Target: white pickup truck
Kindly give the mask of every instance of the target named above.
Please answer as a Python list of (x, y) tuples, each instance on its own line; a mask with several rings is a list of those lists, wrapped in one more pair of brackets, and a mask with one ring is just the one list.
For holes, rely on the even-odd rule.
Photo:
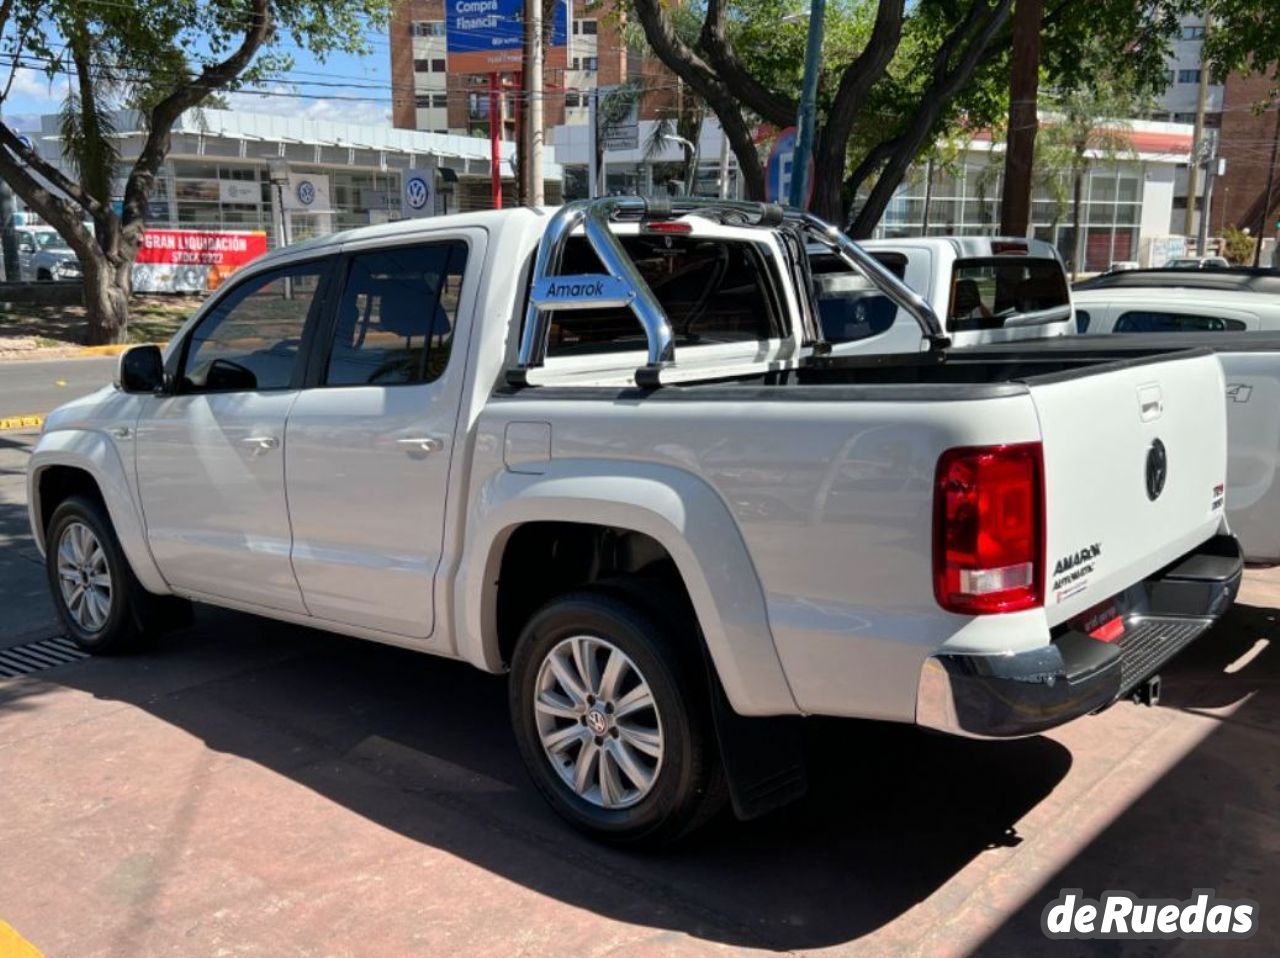
[[(1034, 239), (976, 236), (941, 236), (871, 240), (858, 244), (895, 276), (922, 297), (937, 311), (953, 349), (1068, 335), (1075, 331), (1070, 290), (1061, 259), (1053, 245)], [(810, 245), (811, 260), (823, 334), (835, 355), (899, 351), (914, 352), (920, 348), (920, 330), (909, 313), (899, 308), (862, 275), (849, 272), (838, 257)]]
[[(1234, 599), (1243, 563), (1223, 518), (1225, 435), (1221, 368), (1208, 351), (1152, 351), (1117, 361), (1072, 357), (952, 358), (933, 311), (857, 246), (814, 217), (756, 204), (615, 198), (544, 210), (485, 212), (364, 228), (281, 250), (246, 268), (207, 302), (167, 347), (136, 346), (121, 358), (117, 383), (50, 415), (29, 466), (30, 519), (68, 635), (88, 651), (117, 651), (180, 620), (190, 599), (450, 657), (510, 676), (510, 718), (532, 779), (559, 814), (589, 833), (618, 842), (670, 841), (703, 821), (730, 797), (739, 816), (759, 814), (804, 792), (806, 777), (792, 717), (815, 714), (889, 720), (979, 738), (1028, 735), (1103, 708), (1146, 684), (1162, 663), (1206, 630)], [(889, 356), (829, 357), (820, 335), (809, 245), (865, 276), (917, 321), (925, 349)]]

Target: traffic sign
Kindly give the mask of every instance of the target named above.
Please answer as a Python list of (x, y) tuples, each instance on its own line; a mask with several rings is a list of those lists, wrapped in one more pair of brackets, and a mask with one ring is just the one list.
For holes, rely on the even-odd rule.
[[(787, 204), (789, 200), (797, 135), (796, 127), (788, 127), (779, 134), (769, 155), (766, 168), (766, 196), (771, 202)], [(804, 205), (807, 209), (812, 197), (815, 167), (812, 155), (808, 162), (807, 192)]]

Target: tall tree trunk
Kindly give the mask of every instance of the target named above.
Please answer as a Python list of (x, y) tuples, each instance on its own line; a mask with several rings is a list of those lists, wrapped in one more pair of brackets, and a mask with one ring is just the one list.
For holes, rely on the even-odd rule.
[(114, 264), (95, 249), (90, 256), (80, 255), (84, 275), (83, 292), (88, 324), (86, 345), (98, 345), (124, 343), (127, 339), (127, 328), (131, 265), (127, 263)]
[(1026, 236), (1030, 228), (1033, 160), (1038, 123), (1037, 105), (1041, 23), (1043, 14), (1042, 0), (1016, 0), (1013, 17), (1010, 93), (1001, 213), (1001, 233), (1012, 236)]

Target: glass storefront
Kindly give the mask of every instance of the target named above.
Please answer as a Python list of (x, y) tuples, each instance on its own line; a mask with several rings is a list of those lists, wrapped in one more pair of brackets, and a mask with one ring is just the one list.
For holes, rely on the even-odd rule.
[[(1143, 169), (1137, 162), (1091, 166), (1083, 181), (1081, 223), (1084, 233), (1081, 270), (1091, 272), (1107, 270), (1113, 262), (1138, 259), (1139, 233), (1143, 195)], [(999, 232), (1002, 183), (1001, 158), (997, 154), (993, 163), (966, 161), (953, 170), (935, 169), (929, 206), (928, 235), (968, 234), (993, 235)], [(1035, 237), (1053, 243), (1069, 264), (1076, 258), (1078, 250), (1072, 226), (1073, 204), (1071, 183), (1064, 183), (1057, 200), (1041, 182), (1033, 190), (1032, 224)], [(883, 237), (920, 236), (924, 221), (926, 167), (914, 167), (890, 202), (875, 235)]]

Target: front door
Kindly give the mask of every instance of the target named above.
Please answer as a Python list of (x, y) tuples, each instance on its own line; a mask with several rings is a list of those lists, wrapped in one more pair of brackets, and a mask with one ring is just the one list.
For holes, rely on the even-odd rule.
[(337, 270), (345, 276), (327, 341), (322, 341), (315, 386), (302, 392), (290, 412), (285, 442), (288, 497), (293, 528), (293, 566), (308, 609), (314, 617), (414, 638), (430, 637), (434, 623), (433, 583), (442, 550), (447, 484), (465, 368), (465, 343), (458, 334), (458, 317), (470, 315), (477, 282), (463, 278), (469, 263), (474, 274), (483, 259), (484, 233), (472, 229), (411, 245), (350, 253)]
[(136, 444), (138, 482), (150, 547), (161, 572), (172, 588), (299, 614), (306, 611), (290, 563), (291, 539), (284, 480), (286, 418), (301, 385), (304, 330), (317, 309), (317, 292), (330, 261), (320, 260), (246, 277), (220, 296), (182, 346), (174, 394), (147, 399), (138, 422)]

